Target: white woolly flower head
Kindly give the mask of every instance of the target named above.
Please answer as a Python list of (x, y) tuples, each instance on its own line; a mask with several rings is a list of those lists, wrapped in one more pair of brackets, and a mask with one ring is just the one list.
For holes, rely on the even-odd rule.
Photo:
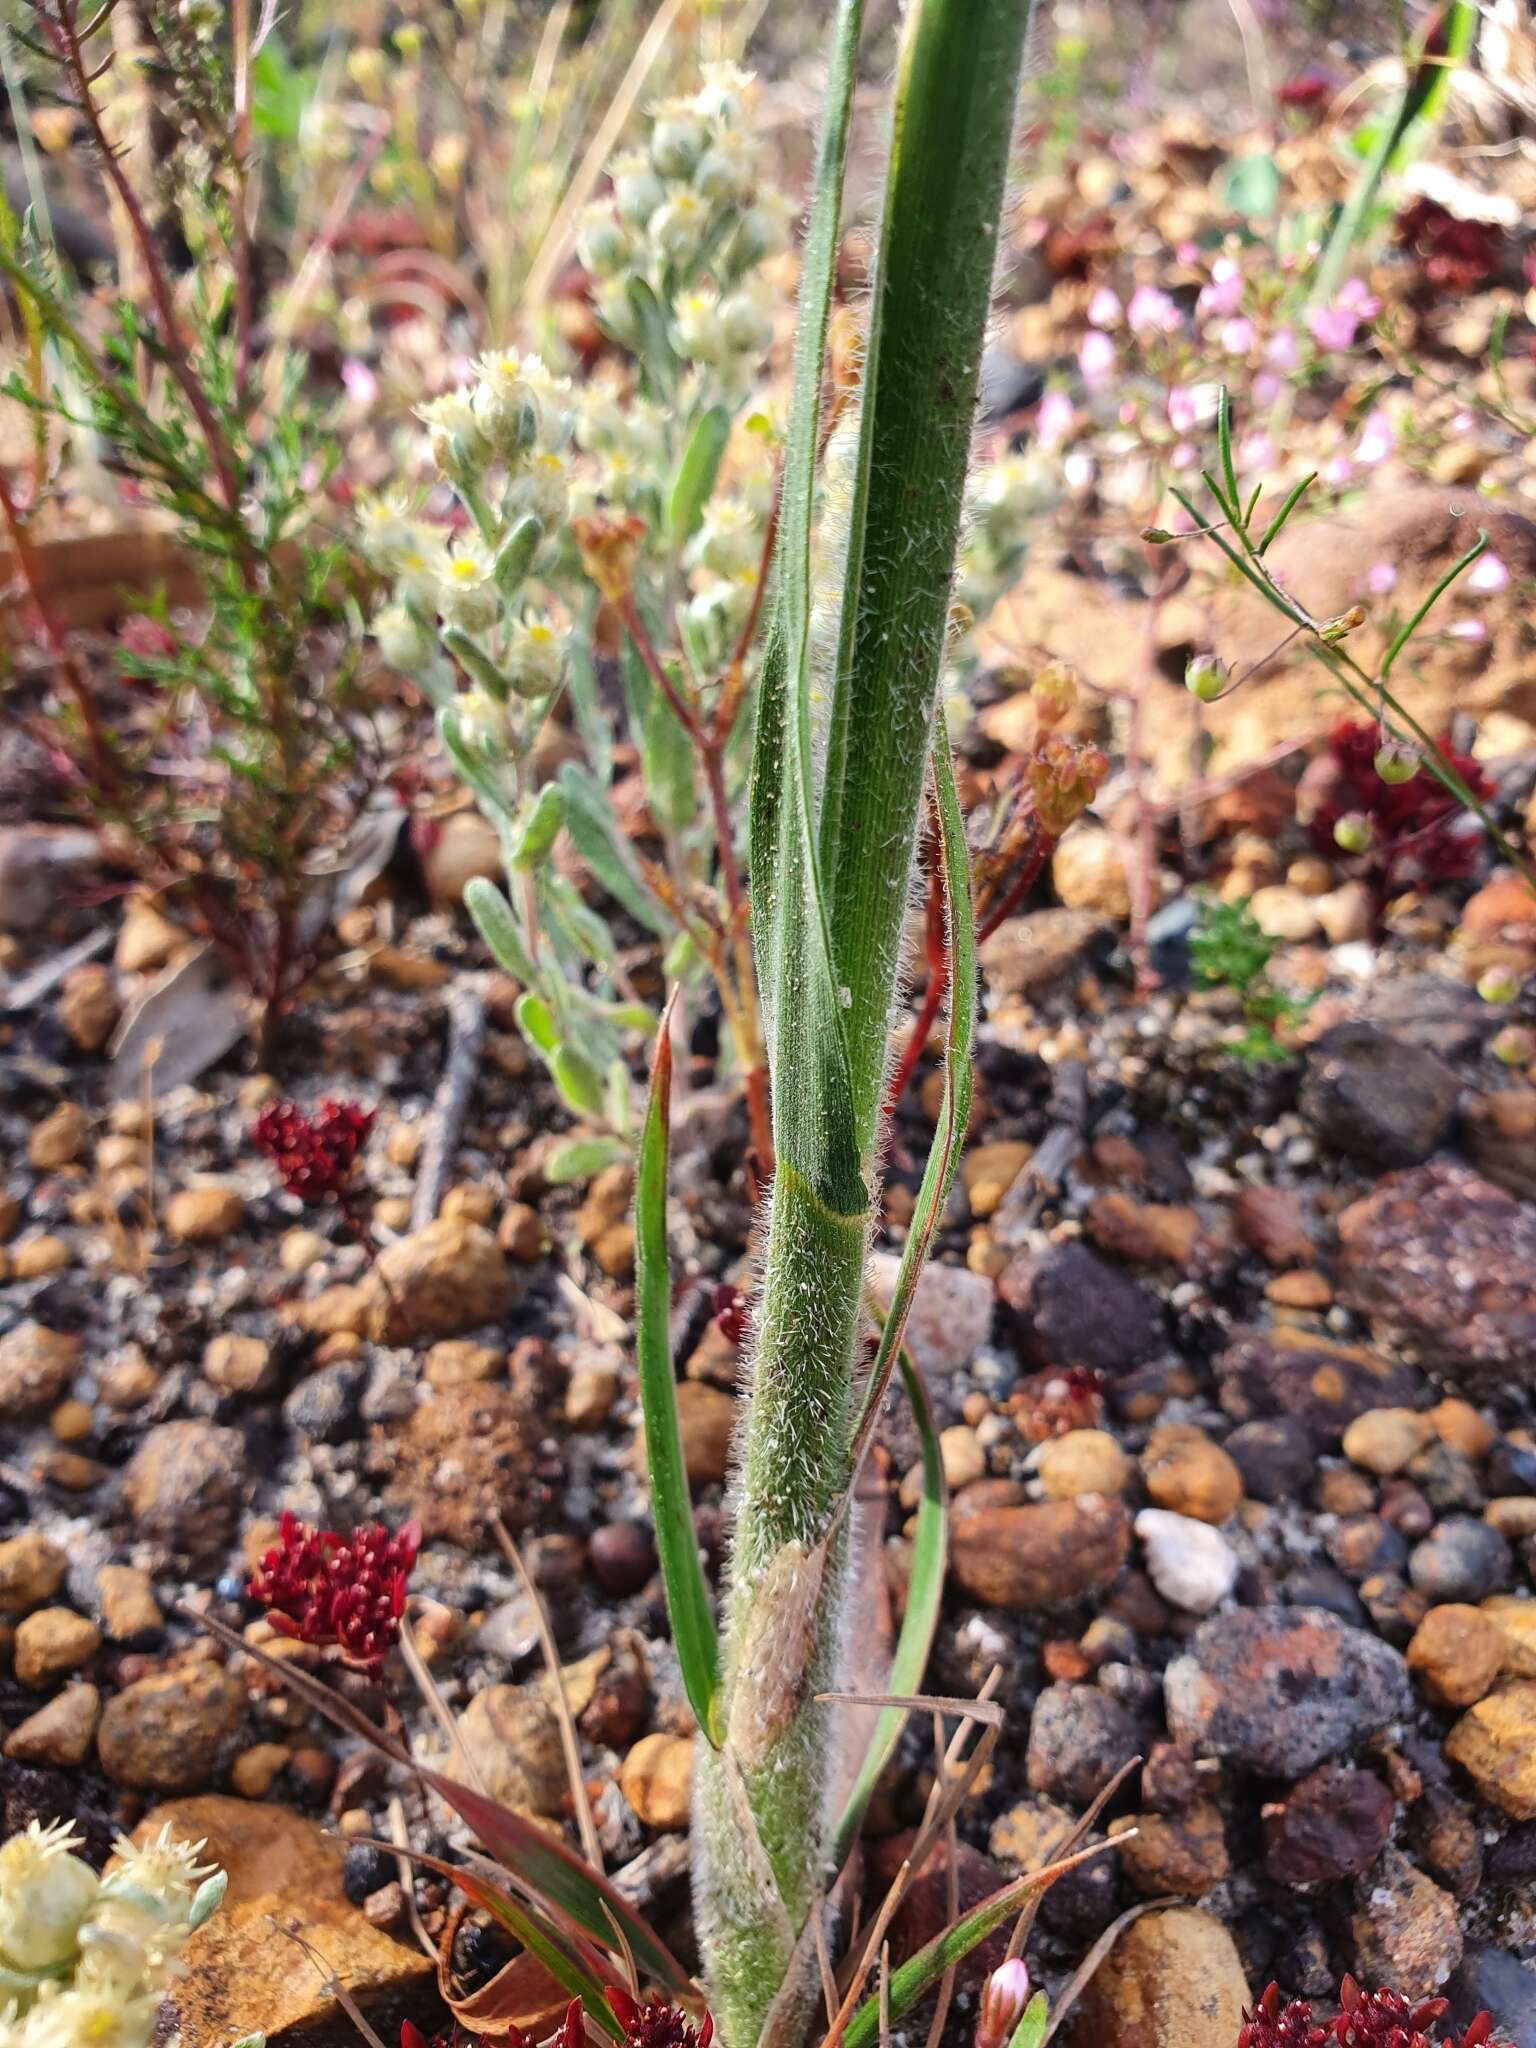
[(372, 635), (383, 659), (392, 669), (408, 675), (429, 660), (433, 652), (433, 642), (404, 603), (395, 602), (382, 607), (371, 622)]
[(475, 542), (462, 539), (442, 561), (437, 590), (438, 609), (446, 623), (469, 632), (484, 631), (495, 623), (500, 607), (499, 595), (494, 581), (493, 564), (487, 552)]
[(664, 179), (687, 179), (692, 173), (710, 139), (710, 123), (693, 98), (675, 98), (661, 102), (653, 109), (649, 143), (650, 161), (656, 173)]
[(694, 189), (715, 204), (739, 203), (750, 196), (760, 171), (760, 154), (752, 138), (743, 130), (731, 128), (718, 133), (710, 142), (695, 167), (691, 181)]
[(542, 449), (535, 454), (519, 474), (507, 497), (507, 514), (511, 520), (531, 512), (538, 517), (547, 533), (562, 522), (567, 514), (570, 489), (570, 462), (566, 456), (554, 450)]
[(416, 417), (426, 426), (433, 457), (440, 469), (450, 476), (475, 468), (484, 457), (485, 447), (480, 420), (476, 412), (474, 388), (465, 386), (443, 394), (416, 409)]
[(409, 498), (401, 491), (391, 491), (378, 495), (361, 498), (357, 508), (361, 551), (371, 566), (387, 574), (396, 573), (401, 556), (411, 547), (417, 524)]
[(562, 681), (564, 661), (564, 636), (553, 620), (545, 614), (531, 612), (513, 626), (509, 638), (507, 669), (513, 690), (523, 699), (536, 700), (552, 694)]
[(703, 284), (679, 294), (674, 302), (674, 317), (678, 340), (683, 353), (696, 360), (711, 363), (718, 361), (726, 351), (719, 294), (712, 285)]
[(82, 1844), (67, 1820), (45, 1826), (35, 1820), (0, 1846), (0, 1961), (20, 1972), (49, 1970), (67, 1961), (76, 1951), (81, 1923), (96, 1900), (100, 1882), (95, 1871), (72, 1852)]
[(734, 253), (739, 266), (750, 267), (782, 253), (790, 244), (791, 232), (797, 211), (796, 203), (781, 191), (759, 187), (752, 203), (743, 214), (737, 233)]
[(33, 2006), (13, 2032), (0, 2031), (0, 2043), (6, 2048), (147, 2048), (152, 2039), (159, 2000), (158, 1992), (126, 1991), (118, 1982), (85, 1980), (63, 1987), (53, 1987)]
[(666, 261), (686, 260), (696, 254), (710, 226), (710, 207), (699, 194), (685, 186), (671, 191), (651, 218), (648, 227), (649, 238), (656, 253)]
[(762, 548), (762, 529), (760, 521), (747, 504), (735, 498), (727, 497), (714, 500), (706, 509), (699, 528), (685, 553), (688, 567), (701, 567), (721, 576), (755, 575)]
[(702, 117), (713, 123), (733, 125), (741, 120), (756, 84), (755, 74), (730, 60), (716, 60), (702, 65), (702, 83), (694, 95), (692, 104)]

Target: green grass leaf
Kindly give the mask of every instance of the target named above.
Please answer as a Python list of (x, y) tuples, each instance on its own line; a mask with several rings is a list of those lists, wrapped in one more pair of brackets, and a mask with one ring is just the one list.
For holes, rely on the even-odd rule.
[(682, 1445), (669, 1332), (670, 1276), (666, 1221), (672, 1059), (670, 1002), (658, 1030), (647, 1108), (638, 1151), (634, 1215), (636, 1239), (636, 1353), (657, 1544), (670, 1621), (684, 1687), (701, 1730), (712, 1744), (719, 1744), (719, 1653), (708, 1589), (701, 1566)]

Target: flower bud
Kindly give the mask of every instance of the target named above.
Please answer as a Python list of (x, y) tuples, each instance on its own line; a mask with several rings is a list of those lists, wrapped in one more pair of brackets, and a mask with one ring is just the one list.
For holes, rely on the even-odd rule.
[(1335, 824), (1333, 834), (1335, 842), (1343, 851), (1354, 854), (1363, 854), (1371, 846), (1374, 835), (1370, 819), (1362, 813), (1354, 812), (1341, 817)]
[(708, 140), (706, 125), (692, 109), (684, 105), (674, 107), (655, 122), (650, 136), (650, 157), (655, 170), (662, 178), (685, 179), (691, 175), (701, 156)]
[(1324, 624), (1320, 630), (1320, 636), (1326, 644), (1335, 644), (1364, 623), (1366, 615), (1363, 607), (1357, 604)]
[(614, 164), (614, 199), (621, 221), (633, 228), (644, 229), (665, 198), (665, 188), (647, 160), (634, 155)]
[(1388, 740), (1378, 749), (1374, 758), (1374, 764), (1377, 775), (1383, 782), (1393, 786), (1405, 784), (1415, 778), (1420, 766), (1420, 756), (1417, 748), (1404, 741)]
[(1026, 1964), (1022, 1958), (1016, 1957), (1006, 1961), (991, 1973), (982, 1992), (975, 2036), (975, 2048), (1000, 2048), (1007, 2042), (1024, 2011), (1029, 1995), (1029, 1979)]
[(770, 323), (752, 299), (739, 291), (720, 303), (719, 315), (722, 337), (727, 348), (737, 354), (761, 353), (767, 347), (772, 331)]
[(382, 608), (372, 622), (373, 637), (383, 659), (389, 667), (406, 676), (430, 660), (434, 643), (405, 604), (393, 603)]
[(467, 632), (485, 631), (495, 623), (501, 605), (494, 579), (492, 564), (478, 547), (462, 545), (446, 561), (442, 569), (438, 592), (439, 609), (446, 622)]
[(1521, 980), (1508, 966), (1495, 965), (1485, 970), (1476, 982), (1476, 990), (1481, 999), (1491, 1004), (1508, 1004), (1520, 994)]
[(631, 257), (631, 242), (611, 208), (600, 204), (586, 208), (576, 239), (577, 254), (584, 268), (592, 277), (611, 277), (623, 272)]
[(1211, 655), (1198, 655), (1191, 659), (1186, 668), (1185, 687), (1202, 703), (1213, 703), (1224, 693), (1230, 683), (1230, 669), (1226, 663)]

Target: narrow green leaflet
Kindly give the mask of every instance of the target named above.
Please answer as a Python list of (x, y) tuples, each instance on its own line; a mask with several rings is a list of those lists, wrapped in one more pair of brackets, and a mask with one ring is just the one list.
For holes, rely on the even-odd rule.
[(638, 733), (647, 798), (659, 822), (668, 830), (681, 833), (695, 816), (694, 751), (693, 742), (652, 680), (635, 648), (626, 640), (622, 665), (623, 683), (632, 723)]
[(566, 798), (565, 828), (583, 862), (603, 888), (640, 924), (659, 936), (669, 936), (673, 925), (642, 882), (616, 826), (611, 796), (601, 789), (589, 770), (575, 762), (566, 762), (560, 770), (559, 784)]
[(674, 543), (680, 545), (692, 537), (700, 524), (706, 504), (713, 491), (730, 432), (731, 415), (723, 405), (716, 404), (703, 413), (695, 423), (672, 486), (667, 511), (667, 529)]
[(670, 1001), (657, 1035), (648, 1103), (637, 1159), (635, 1205), (636, 1259), (636, 1352), (657, 1545), (673, 1636), (685, 1689), (701, 1730), (712, 1744), (719, 1744), (719, 1654), (709, 1595), (699, 1557), (682, 1445), (669, 1332), (670, 1272), (666, 1232), (666, 1208), (672, 1063)]
[(482, 938), (500, 967), (527, 988), (536, 981), (535, 969), (525, 947), (512, 908), (501, 890), (488, 877), (473, 877), (464, 889), (463, 903)]

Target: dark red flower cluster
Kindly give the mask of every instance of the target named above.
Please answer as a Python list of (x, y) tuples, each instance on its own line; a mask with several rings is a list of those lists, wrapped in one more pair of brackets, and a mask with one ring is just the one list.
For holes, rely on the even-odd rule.
[(311, 1206), (330, 1200), (345, 1203), (359, 1156), (375, 1120), (375, 1113), (355, 1103), (327, 1098), (311, 1116), (289, 1101), (274, 1102), (261, 1112), (250, 1129), (252, 1142), (276, 1167), (288, 1192)]
[[(401, 2022), (400, 2048), (471, 2048), (481, 2037), (469, 2034), (455, 2024), (451, 2032), (435, 2035), (429, 2042), (412, 2022), (406, 2020)], [(520, 2038), (515, 2028), (512, 2037), (515, 2042)]]
[[(1314, 2021), (1311, 2004), (1299, 1999), (1281, 2004), (1278, 1987), (1272, 1982), (1251, 2012), (1245, 2012), (1237, 2048), (1437, 2048), (1430, 2031), (1448, 2008), (1448, 2000), (1436, 1998), (1413, 2005), (1391, 1989), (1366, 1992), (1348, 1975), (1340, 1986), (1338, 2015), (1330, 2021)], [(1481, 2048), (1493, 2032), (1490, 2013), (1482, 2012), (1463, 2030), (1448, 2036), (1440, 2048)]]
[(1419, 198), (1399, 216), (1396, 225), (1397, 240), (1413, 255), (1426, 282), (1442, 290), (1458, 293), (1473, 290), (1486, 283), (1500, 266), (1503, 242), (1501, 229), (1489, 223), (1459, 219), (1444, 206), (1427, 198)]
[[(1342, 720), (1330, 737), (1321, 799), (1308, 824), (1314, 843), (1335, 858), (1339, 857), (1333, 830), (1342, 817), (1359, 813), (1369, 820), (1372, 837), (1363, 863), (1383, 903), (1397, 890), (1419, 883), (1465, 879), (1475, 871), (1483, 841), (1482, 831), (1457, 800), (1424, 766), (1407, 782), (1388, 783), (1377, 771), (1376, 760), (1382, 741), (1381, 727), (1370, 721)], [(1436, 743), (1441, 757), (1484, 802), (1493, 795), (1493, 786), (1480, 765), (1442, 739)]]
[(605, 1993), (616, 2018), (624, 2031), (625, 2048), (708, 2048), (713, 2034), (712, 2016), (707, 2013), (697, 2027), (681, 2008), (654, 1995), (642, 2005), (618, 1986), (605, 1986)]
[(338, 1647), (346, 1663), (365, 1670), (375, 1670), (398, 1639), (409, 1577), (419, 1550), (422, 1530), (416, 1521), (405, 1522), (393, 1535), (380, 1523), (370, 1523), (345, 1536), (335, 1531), (311, 1529), (287, 1511), (281, 1518), (279, 1543), (267, 1551), (246, 1589), (250, 1597), (264, 1604), (278, 1633), (315, 1645)]
[(1329, 74), (1316, 67), (1297, 73), (1283, 81), (1278, 90), (1277, 97), (1281, 105), (1287, 108), (1314, 111), (1320, 109), (1332, 96), (1336, 88), (1335, 82)]

